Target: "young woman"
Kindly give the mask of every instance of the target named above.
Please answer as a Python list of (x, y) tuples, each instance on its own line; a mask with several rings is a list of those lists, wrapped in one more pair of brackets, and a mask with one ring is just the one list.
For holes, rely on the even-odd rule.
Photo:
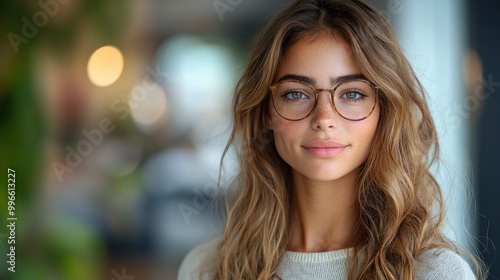
[(257, 38), (246, 69), (237, 86), (233, 104), (234, 126), (229, 145), (239, 145), (241, 165), (233, 191), (228, 194), (230, 206), (224, 232), (220, 239), (200, 245), (185, 258), (179, 272), (179, 279), (448, 279), (476, 279), (471, 269), (441, 232), (444, 211), (440, 187), (428, 169), (438, 155), (438, 144), (435, 127), (425, 100), (423, 89), (405, 57), (389, 24), (379, 12), (362, 0), (297, 0), (267, 25)]

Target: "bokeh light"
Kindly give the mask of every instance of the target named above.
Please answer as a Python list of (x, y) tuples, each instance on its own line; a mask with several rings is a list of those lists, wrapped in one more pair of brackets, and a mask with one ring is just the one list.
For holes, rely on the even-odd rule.
[(209, 131), (213, 130), (215, 126), (222, 123), (227, 110), (228, 100), (234, 84), (234, 71), (237, 67), (234, 51), (228, 42), (215, 36), (202, 36), (195, 34), (184, 33), (175, 36), (166, 41), (159, 49), (157, 59), (162, 68), (168, 75), (163, 85), (170, 105), (168, 120), (172, 127), (171, 136), (188, 134), (199, 139), (192, 139), (197, 143), (206, 143)]
[(167, 109), (167, 99), (164, 91), (158, 84), (154, 83), (147, 87), (141, 85), (137, 86), (132, 89), (129, 101), (129, 105), (133, 119), (140, 128), (147, 127), (153, 127), (166, 115)]
[(110, 85), (117, 81), (121, 74), (123, 70), (124, 66), (124, 59), (122, 54), (120, 50), (113, 46), (107, 45), (109, 46), (104, 46), (96, 50), (91, 56), (88, 62), (87, 70), (90, 81), (95, 85), (101, 87), (105, 87)]

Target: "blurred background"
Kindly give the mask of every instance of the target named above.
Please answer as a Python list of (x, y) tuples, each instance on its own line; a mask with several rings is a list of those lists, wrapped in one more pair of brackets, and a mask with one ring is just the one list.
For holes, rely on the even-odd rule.
[[(0, 210), (0, 279), (175, 279), (181, 260), (192, 247), (218, 236), (221, 228), (219, 210), (211, 206), (219, 177), (219, 162), (230, 128), (228, 105), (232, 90), (244, 67), (252, 38), (263, 24), (289, 1), (239, 0), (147, 0), (140, 1), (91, 0), (0, 1)], [(437, 124), (442, 148), (442, 162), (434, 171), (443, 188), (448, 209), (447, 235), (464, 246), (478, 250), (491, 270), (490, 280), (500, 276), (500, 265), (495, 247), (500, 241), (500, 218), (499, 214), (500, 183), (500, 62), (500, 0), (422, 0), (372, 0), (395, 27), (404, 49), (429, 94), (429, 102)], [(9, 263), (9, 217), (16, 217), (15, 273), (8, 271)], [(8, 211), (7, 173), (9, 168), (15, 171), (15, 212), (11, 216)], [(230, 153), (221, 178), (222, 184), (231, 178), (237, 164)]]

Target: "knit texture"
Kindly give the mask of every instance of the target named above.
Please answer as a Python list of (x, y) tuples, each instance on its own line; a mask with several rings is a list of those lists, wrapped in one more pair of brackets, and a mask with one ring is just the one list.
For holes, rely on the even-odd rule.
[[(294, 252), (286, 251), (284, 257), (279, 266), (277, 274), (284, 280), (310, 280), (308, 279), (320, 280), (347, 279), (348, 272), (347, 265), (348, 255), (351, 249), (342, 249), (333, 251), (313, 253)], [(426, 251), (418, 257), (416, 265), (415, 276), (415, 280), (471, 280), (476, 279), (467, 262), (455, 253), (449, 250), (440, 248)], [(217, 240), (212, 240), (196, 247), (185, 257), (179, 269), (178, 280), (209, 280), (214, 275), (215, 265), (214, 257), (216, 254)]]

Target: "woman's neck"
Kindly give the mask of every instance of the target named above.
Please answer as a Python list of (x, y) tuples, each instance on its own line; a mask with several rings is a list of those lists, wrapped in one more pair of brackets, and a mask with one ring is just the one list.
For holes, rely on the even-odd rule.
[(356, 192), (355, 188), (358, 171), (354, 171), (335, 181), (331, 182), (323, 182), (311, 180), (292, 170), (293, 181), (292, 208), (292, 217), (291, 237), (286, 250), (302, 252), (320, 252), (340, 249), (351, 247), (352, 243), (357, 219)]

